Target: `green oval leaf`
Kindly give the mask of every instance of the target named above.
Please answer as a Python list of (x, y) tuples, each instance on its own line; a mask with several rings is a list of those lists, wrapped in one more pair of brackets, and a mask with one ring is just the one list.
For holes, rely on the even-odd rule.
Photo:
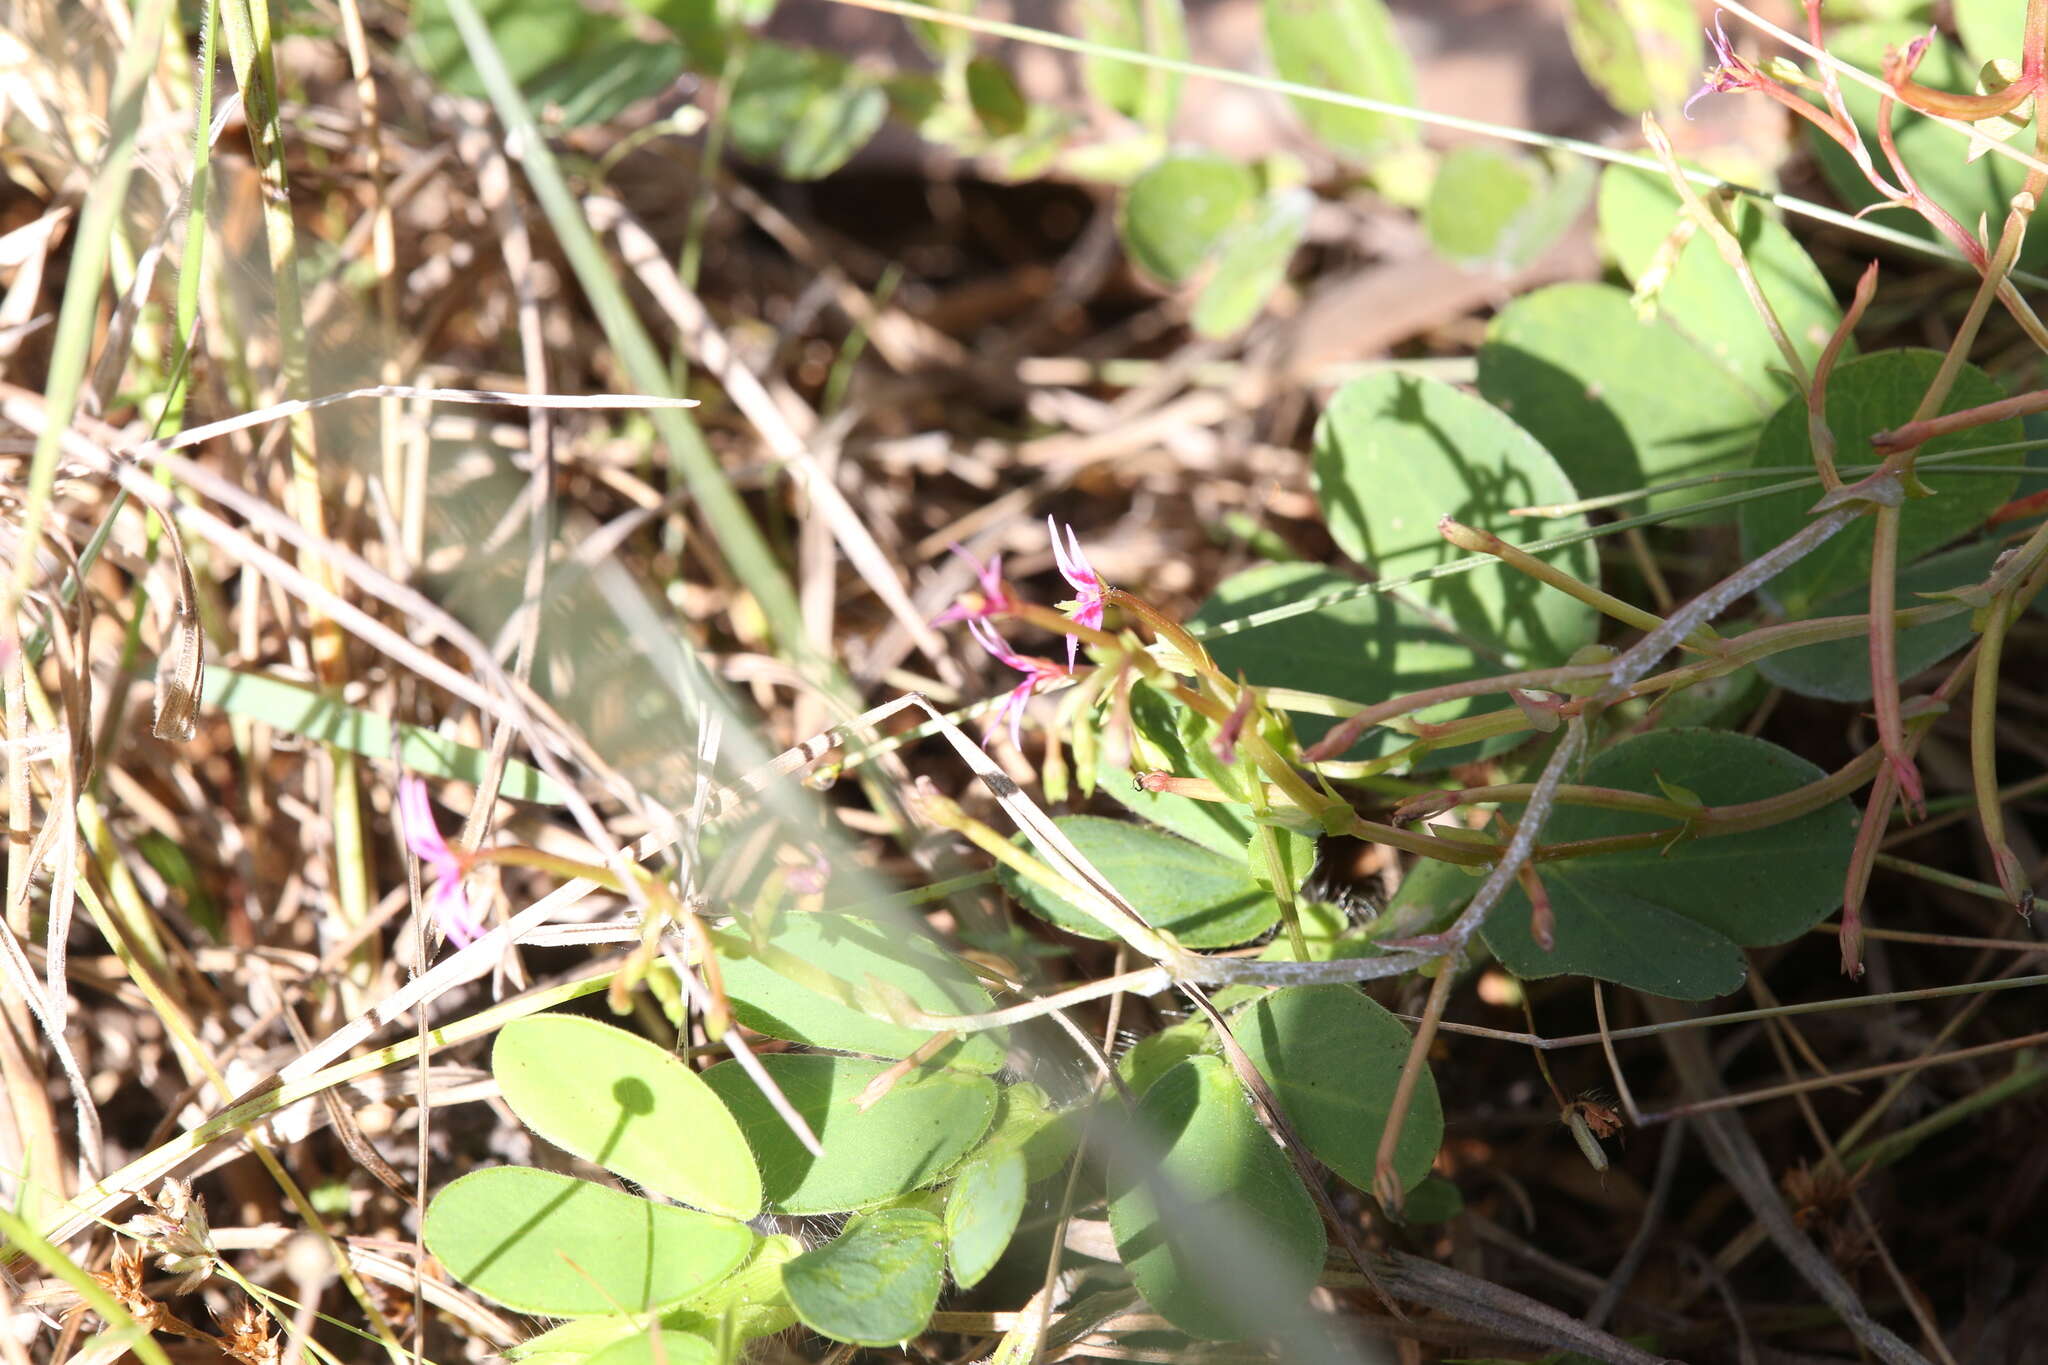
[(1025, 1206), (1029, 1180), (1027, 1162), (1021, 1150), (1014, 1150), (970, 1163), (954, 1181), (947, 1200), (944, 1221), (948, 1257), (954, 1279), (963, 1287), (973, 1287), (993, 1268), (1009, 1244)]
[[(1263, 8), (1268, 49), (1276, 73), (1286, 81), (1399, 105), (1416, 105), (1414, 73), (1389, 13), (1381, 0), (1265, 0)], [(1368, 163), (1383, 152), (1418, 141), (1417, 125), (1408, 119), (1290, 96), (1299, 118), (1320, 141), (1340, 154)]]
[(1972, 59), (1980, 63), (2003, 58), (2017, 58), (2023, 50), (2025, 7), (2012, 5), (2003, 0), (1952, 0), (1952, 12), (1959, 36)]
[(422, 1233), (428, 1249), (468, 1286), (503, 1305), (529, 1313), (568, 1316), (642, 1311), (678, 1300), (730, 1272), (748, 1256), (756, 1236), (742, 1223), (635, 1197), (565, 1175), (525, 1167), (499, 1167), (472, 1172), (451, 1183), (434, 1198), (423, 1220)]
[(783, 1214), (814, 1214), (867, 1209), (939, 1180), (988, 1130), (996, 1109), (997, 1087), (987, 1077), (948, 1070), (900, 1077), (884, 1096), (863, 1111), (856, 1102), (890, 1064), (849, 1057), (784, 1053), (758, 1059), (792, 1106), (807, 1120), (825, 1152), (814, 1158), (736, 1062), (722, 1062), (702, 1075), (731, 1111), (756, 1152), (768, 1208)]
[[(495, 45), (530, 108), (556, 123), (571, 126), (609, 119), (634, 100), (661, 92), (683, 72), (684, 54), (676, 44), (645, 42), (620, 19), (593, 11), (578, 0), (477, 0), (476, 8), (490, 30)], [(411, 8), (411, 48), (422, 69), (452, 91), (479, 99), (488, 93), (444, 0), (422, 0)]]
[[(1154, 927), (1172, 934), (1187, 948), (1229, 947), (1251, 941), (1278, 922), (1280, 911), (1274, 896), (1251, 879), (1243, 855), (1231, 860), (1165, 832), (1131, 823), (1088, 815), (1057, 818), (1055, 823)], [(1041, 918), (1082, 937), (1107, 941), (1116, 934), (1076, 905), (1003, 867), (998, 873), (1009, 892)]]
[[(1782, 357), (1740, 283), (1705, 232), (1694, 233), (1655, 295), (1657, 307), (1679, 330), (1724, 367), (1766, 407), (1794, 391)], [(1791, 342), (1809, 368), (1815, 363), (1841, 318), (1827, 280), (1789, 232), (1745, 197), (1733, 204), (1735, 228), (1749, 264)], [(1631, 282), (1638, 283), (1656, 261), (1684, 211), (1674, 191), (1661, 176), (1612, 165), (1601, 176), (1597, 207), (1602, 240)]]
[(588, 1365), (716, 1365), (719, 1355), (712, 1342), (692, 1333), (665, 1330), (656, 1334), (638, 1332), (603, 1349), (588, 1357)]
[[(803, 983), (805, 968), (814, 968), (857, 990), (872, 979), (900, 989), (917, 1006), (936, 1014), (979, 1013), (994, 1007), (991, 999), (942, 948), (912, 929), (888, 929), (869, 920), (831, 913), (784, 913), (758, 946), (736, 933), (717, 936), (726, 993), (739, 1022), (765, 1035), (825, 1048), (893, 1058), (904, 1058), (930, 1042), (932, 1034), (875, 1018)], [(1007, 1033), (997, 1030), (970, 1035), (944, 1048), (932, 1062), (979, 1071), (995, 1071), (1004, 1064)]]
[[(1908, 422), (1941, 364), (1940, 356), (1932, 350), (1902, 349), (1863, 356), (1839, 366), (1829, 381), (1826, 417), (1843, 465), (1867, 459), (1872, 434)], [(1972, 463), (2014, 466), (2013, 477), (1945, 474), (1939, 464), (1919, 464), (1919, 478), (1936, 496), (1907, 500), (1901, 512), (1898, 561), (1903, 566), (1980, 527), (1987, 516), (2012, 496), (2023, 451), (1972, 456)], [(1763, 586), (1762, 594), (1790, 617), (1810, 615), (1816, 603), (1868, 582), (1873, 538), (1871, 519), (1865, 516)], [(1743, 504), (1739, 516), (1743, 555), (1755, 559), (1805, 526), (1819, 491), (1806, 488)], [(1753, 457), (1758, 467), (1810, 464), (1805, 402), (1789, 398), (1766, 423)], [(1921, 455), (2021, 441), (2022, 423), (2010, 419), (1933, 440), (1921, 447)], [(1941, 411), (1947, 413), (2005, 398), (2004, 388), (1976, 367), (1964, 364)]]
[[(1771, 682), (1795, 692), (1831, 700), (1855, 702), (1871, 699), (1870, 644), (1866, 634), (1769, 655), (1758, 662), (1758, 670)], [(1898, 574), (1897, 602), (1901, 608), (1929, 605), (1922, 596), (1982, 583), (1988, 576), (2001, 547), (1994, 542), (1964, 546), (1913, 565)], [(1965, 609), (1950, 617), (1896, 633), (1896, 665), (1899, 677), (1908, 679), (1953, 654), (1974, 638), (1971, 613)], [(1818, 605), (1811, 614), (1820, 618), (1868, 613), (1869, 595), (1867, 583)]]
[[(1528, 979), (1574, 972), (1676, 999), (1704, 1000), (1739, 988), (1745, 972), (1740, 948), (1783, 943), (1812, 927), (1838, 906), (1858, 820), (1850, 803), (1839, 800), (1799, 818), (1748, 832), (1537, 864), (1555, 919), (1554, 950), (1546, 952), (1529, 936), (1529, 902), (1518, 888), (1503, 898), (1482, 927), (1487, 944), (1510, 970)], [(1769, 742), (1729, 731), (1669, 729), (1638, 735), (1599, 755), (1577, 781), (1662, 797), (1658, 776), (1678, 780), (1712, 807), (1777, 796), (1824, 777), (1821, 769)], [(1543, 833), (1547, 844), (1676, 828), (1668, 817), (1561, 803)]]
[(919, 1334), (929, 1323), (943, 1281), (943, 1228), (938, 1218), (920, 1209), (884, 1209), (853, 1220), (838, 1238), (787, 1263), (782, 1270), (784, 1286), (797, 1315), (811, 1329), (834, 1340), (875, 1347), (893, 1346)]
[(1691, 0), (1571, 0), (1565, 15), (1568, 36), (1578, 64), (1615, 108), (1632, 115), (1676, 109), (1698, 85), (1703, 64), (1699, 22)]
[[(1343, 985), (1277, 989), (1239, 1014), (1234, 1032), (1247, 1054), (1270, 1085), (1297, 1134), (1319, 1160), (1362, 1191), (1372, 1193), (1377, 1151), (1412, 1039), (1407, 1027), (1358, 989)], [(1419, 1077), (1395, 1152), (1395, 1168), (1405, 1190), (1415, 1187), (1426, 1176), (1442, 1142), (1444, 1124), (1433, 1078), (1426, 1067)]]
[[(1071, 13), (1082, 37), (1099, 45), (1179, 59), (1187, 58), (1185, 21), (1180, 0), (1075, 0)], [(1171, 127), (1183, 80), (1180, 74), (1128, 62), (1089, 56), (1082, 61), (1083, 79), (1094, 96), (1116, 112), (1162, 134)]]
[(1120, 207), (1119, 227), (1127, 252), (1140, 268), (1168, 285), (1183, 282), (1198, 268), (1230, 228), (1248, 212), (1256, 195), (1256, 183), (1250, 171), (1235, 161), (1208, 153), (1170, 156), (1137, 178), (1126, 191)]
[(530, 1129), (553, 1144), (675, 1200), (735, 1218), (752, 1218), (761, 1207), (761, 1184), (749, 1147), (729, 1112), (698, 1074), (660, 1046), (597, 1020), (564, 1014), (543, 1014), (515, 1020), (500, 1031), (492, 1053), (492, 1070), (506, 1102)]
[[(1746, 466), (1765, 413), (1733, 375), (1662, 318), (1639, 319), (1625, 291), (1605, 284), (1567, 282), (1519, 297), (1494, 317), (1479, 355), (1478, 390), (1553, 453), (1580, 494), (1592, 496), (1630, 491), (1650, 484)], [(1667, 511), (1730, 489), (1710, 486), (1660, 494), (1636, 510)]]
[[(1145, 1299), (1179, 1330), (1204, 1339), (1234, 1339), (1267, 1332), (1284, 1319), (1298, 1315), (1321, 1270), (1327, 1247), (1321, 1219), (1286, 1158), (1257, 1120), (1236, 1076), (1222, 1060), (1204, 1055), (1176, 1064), (1149, 1088), (1139, 1104), (1134, 1133), (1112, 1151), (1109, 1218), (1120, 1255)], [(1140, 1146), (1156, 1147), (1156, 1162), (1139, 1156)]]
[(985, 131), (992, 137), (1006, 137), (1022, 131), (1026, 125), (1029, 109), (1024, 97), (1009, 69), (999, 61), (985, 56), (971, 59), (965, 69), (965, 84), (971, 108)]
[(886, 117), (889, 101), (883, 91), (841, 59), (826, 53), (757, 39), (747, 44), (741, 69), (731, 88), (727, 123), (735, 146), (747, 157), (775, 166), (792, 179), (819, 179), (837, 170), (869, 141)]
[[(1509, 518), (1511, 508), (1572, 501), (1577, 492), (1549, 453), (1499, 409), (1437, 381), (1385, 371), (1349, 382), (1335, 395), (1316, 427), (1313, 471), (1315, 488), (1333, 536), (1346, 554), (1386, 578), (1411, 574), (1467, 556), (1440, 536), (1437, 522), (1447, 515), (1471, 527), (1510, 530), (1517, 541), (1531, 541), (1584, 525), (1582, 519)], [(1563, 659), (1593, 636), (1592, 608), (1502, 568), (1483, 568), (1451, 579), (1426, 581), (1399, 590), (1403, 596), (1447, 618), (1459, 635), (1499, 654), (1500, 667), (1522, 667), (1537, 659)], [(1598, 574), (1594, 547), (1583, 542), (1545, 557), (1589, 582)]]
[(1531, 158), (1482, 143), (1467, 143), (1453, 149), (1442, 160), (1423, 211), (1422, 224), (1435, 249), (1448, 260), (1465, 265), (1500, 264), (1510, 259), (1503, 243), (1516, 221), (1528, 210), (1543, 188), (1541, 172)]
[(1295, 251), (1307, 229), (1315, 198), (1310, 191), (1297, 187), (1275, 192), (1261, 200), (1250, 219), (1229, 231), (1218, 246), (1214, 267), (1196, 300), (1189, 321), (1199, 335), (1219, 338), (1234, 334), (1257, 317), (1274, 290), (1282, 283)]

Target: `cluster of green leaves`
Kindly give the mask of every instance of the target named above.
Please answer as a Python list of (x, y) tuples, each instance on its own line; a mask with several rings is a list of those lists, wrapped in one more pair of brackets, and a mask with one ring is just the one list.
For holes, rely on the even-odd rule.
[[(517, 1020), (499, 1033), (491, 1064), (505, 1102), (541, 1139), (646, 1191), (643, 1196), (550, 1170), (503, 1166), (464, 1174), (437, 1194), (423, 1223), (427, 1247), (469, 1287), (515, 1310), (569, 1320), (516, 1349), (517, 1359), (551, 1365), (594, 1359), (730, 1360), (739, 1342), (799, 1324), (834, 1340), (877, 1347), (912, 1338), (927, 1326), (947, 1276), (965, 1288), (979, 1283), (1005, 1254), (1031, 1201), (1046, 1205), (1073, 1152), (1080, 1116), (1027, 1081), (1000, 1079), (1006, 1040), (1001, 1030), (969, 1034), (903, 1075), (891, 1071), (931, 1038), (848, 1003), (847, 983), (900, 992), (928, 1011), (985, 1011), (991, 1001), (954, 958), (924, 938), (846, 915), (787, 913), (757, 939), (721, 936), (719, 963), (736, 1018), (764, 1035), (831, 1051), (779, 1052), (758, 1058), (766, 1078), (820, 1141), (814, 1155), (736, 1059), (698, 1073), (656, 1044), (596, 1019), (552, 1014)], [(1139, 1098), (1134, 1115), (1104, 1116), (1115, 1152), (1106, 1188), (1111, 1223), (1131, 1277), (1162, 1314), (1191, 1336), (1243, 1336), (1277, 1305), (1297, 1305), (1321, 1272), (1324, 1234), (1307, 1191), (1254, 1116), (1204, 1026), (1193, 1026), (1125, 1059), (1122, 1088)], [(1366, 1183), (1407, 1047), (1405, 1029), (1358, 990), (1326, 987), (1252, 993), (1236, 1002), (1238, 1035), (1312, 1151), (1345, 1179)], [(1218, 1223), (1262, 1244), (1250, 1263), (1286, 1286), (1287, 1298), (1251, 1300), (1216, 1285)], [(1428, 1077), (1401, 1133), (1399, 1173), (1409, 1187), (1423, 1180), (1442, 1137), (1441, 1113)], [(825, 1218), (853, 1215), (830, 1241), (808, 1246)]]
[[(1648, 521), (1696, 526), (1733, 521), (1745, 557), (1755, 558), (1803, 527), (1815, 498), (1805, 405), (1734, 273), (1705, 236), (1677, 232), (1683, 209), (1668, 186), (1627, 168), (1609, 168), (1597, 188), (1602, 240), (1631, 290), (1608, 284), (1559, 284), (1519, 297), (1496, 315), (1480, 354), (1476, 394), (1399, 371), (1368, 375), (1341, 388), (1315, 432), (1315, 488), (1333, 538), (1355, 568), (1282, 561), (1225, 580), (1193, 619), (1222, 671), (1284, 692), (1295, 743), (1314, 743), (1341, 713), (1451, 683), (1566, 663), (1600, 632), (1597, 608), (1497, 562), (1473, 567), (1436, 530), (1439, 516), (1495, 530), (1586, 585), (1603, 578), (1581, 502), (1590, 495), (1649, 509)], [(1544, 836), (1561, 845), (1668, 829), (1662, 845), (1543, 862), (1538, 870), (1555, 924), (1551, 947), (1537, 946), (1527, 897), (1512, 891), (1483, 927), (1490, 950), (1519, 976), (1586, 975), (1673, 997), (1704, 1000), (1740, 985), (1743, 948), (1781, 942), (1804, 932), (1837, 905), (1854, 837), (1854, 808), (1842, 799), (1779, 824), (1702, 838), (1670, 815), (1566, 802)], [(1729, 678), (1616, 709), (1574, 783), (1713, 807), (1765, 800), (1821, 780), (1812, 764), (1767, 742), (1711, 726), (1740, 721), (1760, 679), (1817, 699), (1860, 701), (1872, 696), (1866, 635), (1860, 633), (1768, 654)], [(1973, 535), (2014, 492), (2022, 464), (2019, 423), (2007, 420), (1928, 443), (1921, 458), (1929, 497), (1911, 499), (1902, 512), (1900, 588), (1928, 602), (1985, 579), (1998, 547)], [(1533, 775), (1526, 743), (1535, 724), (1493, 695), (1443, 702), (1362, 737), (1344, 758), (1361, 772), (1418, 778), (1483, 757)], [(1841, 318), (1821, 273), (1782, 226), (1744, 204), (1729, 219), (1755, 275), (1804, 362), (1811, 367)], [(1868, 452), (1872, 435), (1907, 422), (1941, 363), (1936, 353), (1903, 349), (1841, 359), (1828, 386), (1827, 422), (1842, 452)], [(1757, 614), (1727, 630), (1866, 612), (1872, 534), (1859, 523), (1768, 585)], [(1438, 928), (1471, 897), (1474, 873), (1424, 861), (1380, 923), (1353, 935)], [(1181, 774), (1203, 772), (1197, 718), (1131, 708), (1143, 765)], [(1951, 657), (1973, 638), (1970, 614), (1959, 609), (1899, 633), (1902, 675)], [(1202, 839), (1187, 815), (1105, 776), (1103, 788), (1167, 828)], [(1965, 365), (1944, 410), (1976, 406), (2004, 396), (1990, 377)], [(1477, 742), (1438, 743), (1428, 727), (1473, 721)], [(1243, 831), (1230, 827), (1211, 844), (1221, 856)], [(1439, 837), (1470, 838), (1447, 823)]]
[[(907, 22), (934, 69), (884, 71), (762, 35), (774, 0), (632, 0), (673, 41), (647, 42), (646, 27), (570, 0), (481, 0), (479, 7), (527, 100), (558, 126), (606, 120), (689, 72), (724, 83), (721, 116), (737, 153), (793, 179), (817, 179), (843, 167), (890, 119), (1001, 176), (1020, 179), (1050, 170), (1123, 187), (1119, 220), (1131, 261), (1163, 287), (1191, 289), (1190, 323), (1203, 336), (1229, 336), (1257, 318), (1306, 235), (1314, 199), (1297, 159), (1282, 154), (1257, 167), (1171, 144), (1184, 81), (1178, 72), (1091, 55), (1082, 62), (1083, 83), (1105, 117), (1090, 126), (1074, 112), (1027, 100), (1010, 68), (980, 50), (974, 33), (933, 19)], [(1563, 233), (1584, 205), (1593, 177), (1587, 162), (1468, 144), (1440, 158), (1423, 148), (1415, 123), (1391, 113), (1294, 96), (1296, 114), (1319, 146), (1397, 200), (1418, 205), (1432, 240), (1450, 260), (1505, 270), (1530, 263)], [(1262, 0), (1267, 59), (1281, 80), (1388, 106), (1414, 106), (1416, 77), (1384, 0)], [(1574, 3), (1567, 17), (1574, 50), (1589, 77), (1625, 112), (1674, 108), (1696, 76), (1701, 42), (1686, 0), (1628, 0), (1628, 4)], [(1182, 0), (1074, 0), (1070, 18), (1089, 51), (1129, 51), (1184, 63), (1189, 53)], [(484, 86), (442, 0), (422, 0), (413, 10), (412, 53), (428, 73), (454, 90), (481, 96)], [(955, 0), (933, 6), (942, 12), (970, 9)]]

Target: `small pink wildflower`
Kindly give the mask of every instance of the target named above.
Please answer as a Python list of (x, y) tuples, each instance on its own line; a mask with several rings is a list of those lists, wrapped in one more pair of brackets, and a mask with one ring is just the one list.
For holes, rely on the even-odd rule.
[(450, 846), (440, 832), (434, 818), (425, 780), (408, 774), (399, 780), (398, 807), (401, 830), (408, 848), (433, 877), (427, 909), (445, 937), (460, 947), (467, 946), (485, 933), (484, 925), (472, 910), (462, 884), (469, 860)]
[[(1072, 605), (1071, 617), (1077, 624), (1099, 630), (1103, 625), (1107, 588), (1089, 563), (1071, 526), (1064, 528), (1066, 541), (1062, 544), (1061, 529), (1048, 514), (1047, 527), (1057, 565), (1062, 575), (1080, 596)], [(1069, 668), (1077, 658), (1078, 639), (1070, 634), (1068, 638)]]
[(1762, 78), (1759, 72), (1735, 52), (1724, 31), (1722, 12), (1716, 11), (1714, 30), (1707, 35), (1713, 48), (1716, 65), (1707, 72), (1705, 82), (1687, 101), (1682, 111), (1687, 120), (1692, 118), (1692, 105), (1707, 95), (1755, 88)]
[(982, 620), (969, 620), (968, 629), (978, 643), (997, 660), (1023, 673), (1025, 677), (1010, 693), (998, 715), (999, 722), (1006, 716), (1013, 744), (1021, 746), (1021, 722), (1025, 705), (1030, 697), (1044, 686), (1069, 676), (1072, 670), (1051, 660), (1017, 654), (992, 626)]
[(932, 620), (934, 626), (960, 621), (984, 620), (1009, 611), (1014, 605), (1002, 577), (1002, 556), (998, 553), (984, 565), (956, 543), (949, 548), (973, 568), (979, 585), (978, 593), (967, 594)]

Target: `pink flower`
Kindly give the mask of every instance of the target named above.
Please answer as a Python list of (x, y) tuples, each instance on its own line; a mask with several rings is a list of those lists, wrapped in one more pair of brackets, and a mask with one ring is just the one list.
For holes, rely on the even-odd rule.
[(1707, 95), (1754, 88), (1761, 78), (1759, 73), (1734, 51), (1724, 31), (1721, 12), (1717, 11), (1714, 31), (1708, 34), (1717, 65), (1708, 71), (1705, 83), (1687, 100), (1682, 112), (1690, 120), (1692, 105)]
[(443, 935), (460, 947), (467, 946), (485, 933), (484, 924), (472, 910), (462, 884), (469, 860), (450, 846), (440, 832), (434, 818), (425, 780), (409, 774), (400, 778), (397, 811), (406, 846), (433, 877), (427, 908)]
[(1012, 690), (998, 714), (998, 721), (1007, 716), (1012, 743), (1021, 747), (1021, 722), (1025, 705), (1029, 698), (1044, 686), (1069, 676), (1072, 670), (1051, 660), (1017, 654), (991, 625), (982, 620), (969, 620), (968, 629), (978, 643), (999, 661), (1025, 674), (1024, 679)]
[[(1077, 536), (1069, 524), (1065, 529), (1066, 541), (1062, 542), (1061, 529), (1048, 514), (1047, 525), (1056, 562), (1063, 577), (1080, 595), (1072, 605), (1071, 619), (1083, 626), (1099, 630), (1103, 624), (1107, 587), (1086, 559)], [(1070, 635), (1068, 639), (1070, 669), (1077, 657), (1078, 639)]]
[(984, 565), (956, 543), (949, 548), (973, 568), (979, 585), (978, 594), (968, 594), (934, 618), (932, 625), (941, 625), (956, 621), (971, 621), (982, 620), (1009, 611), (1014, 605), (1002, 577), (1002, 555), (995, 555)]

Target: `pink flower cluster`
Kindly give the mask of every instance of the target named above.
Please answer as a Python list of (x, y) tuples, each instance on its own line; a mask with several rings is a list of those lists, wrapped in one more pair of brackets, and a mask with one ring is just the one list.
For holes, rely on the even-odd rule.
[[(990, 622), (993, 618), (1014, 612), (1018, 604), (1002, 577), (1000, 555), (982, 565), (957, 546), (953, 548), (974, 567), (979, 588), (935, 619), (935, 625), (964, 620), (972, 637), (996, 659), (1025, 675), (1010, 693), (998, 715), (999, 724), (1006, 720), (1013, 743), (1020, 742), (1022, 714), (1031, 695), (1072, 674), (1078, 655), (1078, 638), (1067, 635), (1068, 659), (1064, 665), (1052, 660), (1017, 653)], [(1076, 624), (1096, 631), (1102, 628), (1108, 588), (1088, 561), (1072, 526), (1062, 528), (1048, 515), (1047, 527), (1056, 563), (1063, 577), (1078, 594), (1077, 600), (1061, 605)]]

